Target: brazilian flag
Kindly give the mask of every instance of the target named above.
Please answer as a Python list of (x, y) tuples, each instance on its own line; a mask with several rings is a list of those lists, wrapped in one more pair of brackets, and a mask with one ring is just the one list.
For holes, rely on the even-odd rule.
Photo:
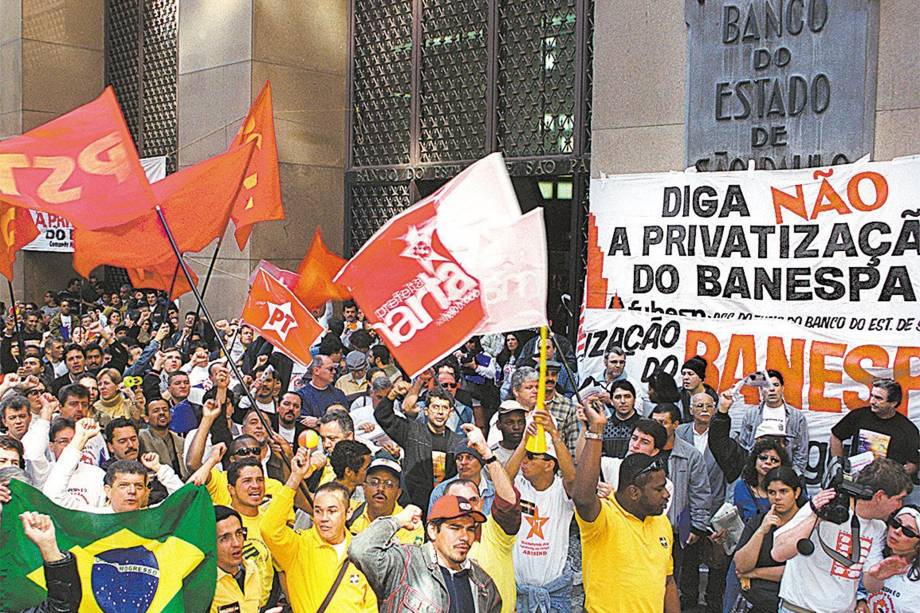
[(160, 505), (149, 509), (116, 514), (96, 514), (65, 509), (53, 503), (38, 490), (17, 481), (10, 481), (12, 500), (3, 507), (0, 528), (0, 609), (16, 611), (40, 604), (46, 597), (43, 563), (37, 547), (25, 536), (19, 516), (22, 512), (33, 511), (49, 515), (54, 522), (59, 549), (73, 552), (77, 561), (83, 592), (80, 611), (97, 613), (152, 612), (206, 612), (213, 599), (216, 581), (216, 543), (213, 505), (205, 489), (189, 484), (172, 494)]

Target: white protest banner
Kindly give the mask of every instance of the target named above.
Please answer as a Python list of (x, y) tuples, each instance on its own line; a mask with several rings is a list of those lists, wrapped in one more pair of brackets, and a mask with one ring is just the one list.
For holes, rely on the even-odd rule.
[[(57, 215), (31, 210), (29, 210), (40, 233), (33, 241), (23, 247), (24, 251), (53, 252), (74, 252), (73, 229), (72, 224), (62, 217)], [(140, 161), (149, 182), (153, 183), (166, 177), (166, 156), (160, 156), (147, 158), (141, 158)]]
[(885, 162), (864, 162), (821, 169), (698, 173), (680, 172), (619, 176), (592, 180), (589, 231), (588, 306), (605, 307), (615, 304), (648, 312), (659, 311), (732, 320), (767, 318), (785, 319), (815, 330), (831, 330), (839, 334), (862, 330), (874, 332), (878, 343), (895, 346), (903, 341), (907, 328), (899, 326), (899, 319), (917, 316), (920, 273), (920, 156)]
[[(627, 353), (626, 374), (632, 380), (644, 383), (653, 372), (660, 370), (676, 376), (682, 363), (696, 354), (708, 360), (706, 382), (719, 391), (732, 388), (737, 381), (757, 370), (775, 369), (783, 374), (785, 399), (790, 406), (805, 410), (814, 447), (809, 465), (814, 470), (823, 466), (830, 429), (844, 411), (867, 406), (872, 378), (891, 377), (899, 381), (904, 391), (902, 406), (909, 418), (920, 425), (920, 346), (899, 346), (879, 344), (873, 340), (874, 334), (851, 332), (838, 335), (807, 329), (792, 323), (755, 320), (740, 325), (732, 321), (664, 315), (651, 316), (640, 312), (620, 309), (590, 309), (585, 312), (584, 330), (586, 337), (585, 350), (578, 355), (580, 381), (590, 376), (602, 381), (604, 372), (603, 355), (607, 348), (621, 346)], [(742, 391), (747, 404), (759, 404), (756, 388), (744, 387)]]

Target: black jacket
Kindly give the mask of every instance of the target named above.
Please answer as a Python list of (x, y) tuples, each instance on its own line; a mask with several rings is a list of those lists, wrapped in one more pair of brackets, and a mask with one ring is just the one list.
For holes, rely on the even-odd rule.
[(708, 447), (725, 477), (727, 484), (735, 481), (740, 475), (749, 454), (736, 440), (730, 438), (731, 418), (728, 413), (716, 412), (713, 416), (710, 423), (708, 442)]
[[(434, 477), (432, 457), (433, 448), (432, 441), (432, 434), (426, 423), (396, 415), (393, 409), (393, 401), (384, 396), (377, 405), (374, 411), (375, 418), (381, 427), (403, 450), (402, 468), (406, 486), (410, 500), (421, 509), (427, 509), (431, 493), (434, 488)], [(445, 461), (445, 479), (453, 476), (456, 472), (453, 449), (467, 439), (447, 429), (447, 451)]]
[(78, 613), (82, 595), (81, 581), (78, 573), (76, 559), (70, 551), (64, 553), (64, 558), (58, 561), (44, 563), (44, 571), (47, 589), (47, 598), (41, 605), (27, 609), (21, 613)]

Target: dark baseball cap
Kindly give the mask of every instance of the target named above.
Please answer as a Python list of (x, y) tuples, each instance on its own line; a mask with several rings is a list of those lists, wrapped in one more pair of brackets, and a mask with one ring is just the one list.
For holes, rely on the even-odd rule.
[(433, 504), (431, 511), (428, 515), (428, 521), (447, 520), (468, 516), (478, 523), (486, 523), (486, 516), (482, 513), (475, 510), (467, 498), (453, 495), (444, 495)]

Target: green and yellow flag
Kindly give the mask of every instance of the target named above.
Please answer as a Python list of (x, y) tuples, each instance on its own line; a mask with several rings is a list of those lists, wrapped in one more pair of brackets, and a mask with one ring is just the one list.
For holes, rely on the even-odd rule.
[(69, 550), (76, 556), (83, 591), (80, 612), (208, 612), (215, 591), (216, 575), (215, 511), (205, 488), (187, 485), (167, 498), (161, 505), (150, 509), (116, 514), (97, 514), (69, 510), (54, 504), (38, 490), (17, 481), (10, 481), (12, 501), (3, 506), (0, 533), (0, 609), (16, 611), (40, 604), (46, 596), (42, 559), (36, 546), (25, 536), (19, 516), (22, 512), (33, 511), (50, 515), (55, 526), (58, 545), (62, 551)]

